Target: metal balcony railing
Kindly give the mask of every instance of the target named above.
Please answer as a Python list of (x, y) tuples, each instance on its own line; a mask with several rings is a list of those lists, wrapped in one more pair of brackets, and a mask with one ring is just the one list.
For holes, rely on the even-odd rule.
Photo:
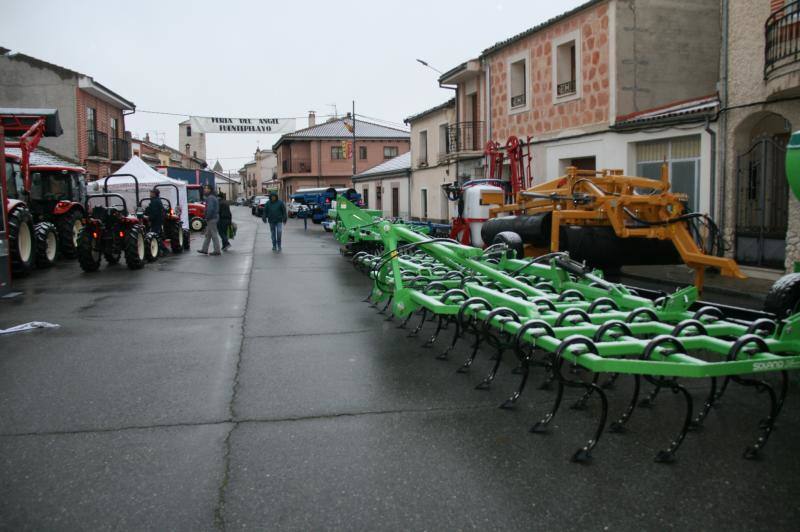
[(447, 129), (447, 139), (448, 153), (453, 154), (468, 151), (482, 151), (484, 147), (484, 140), (483, 136), (484, 124), (482, 121), (473, 121), (469, 122), (461, 122), (449, 125)]
[(310, 159), (294, 159), (284, 160), (282, 162), (282, 170), (284, 174), (293, 173), (311, 173), (311, 164)]
[(108, 158), (109, 152), (108, 138), (107, 134), (99, 131), (90, 129), (91, 130), (87, 130), (87, 139), (88, 149), (87, 156), (92, 156), (97, 157)]
[(521, 106), (524, 106), (526, 103), (526, 95), (527, 94), (523, 93), (522, 94), (514, 96), (511, 99), (511, 107), (513, 108)]
[(128, 161), (131, 157), (130, 142), (124, 139), (120, 138), (112, 138), (112, 155), (111, 159), (115, 161)]
[(557, 95), (558, 97), (570, 95), (576, 93), (576, 80), (571, 80), (566, 82), (558, 84), (557, 87)]
[(772, 71), (791, 63), (797, 62), (800, 57), (800, 0), (787, 4), (782, 8), (772, 13), (765, 23), (765, 55), (764, 78), (767, 79)]

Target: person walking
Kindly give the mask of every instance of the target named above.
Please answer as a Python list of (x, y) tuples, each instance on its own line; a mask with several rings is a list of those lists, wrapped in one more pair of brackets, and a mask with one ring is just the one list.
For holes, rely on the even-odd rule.
[(205, 214), (206, 228), (204, 240), (200, 250), (197, 252), (208, 255), (209, 244), (213, 241), (214, 251), (209, 255), (221, 255), (220, 240), (218, 231), (219, 213), (219, 204), (218, 199), (211, 186), (205, 184), (204, 191), (206, 206)]
[(220, 235), (222, 244), (222, 250), (224, 251), (231, 246), (228, 236), (229, 228), (232, 221), (232, 215), (229, 202), (228, 202), (224, 193), (220, 193), (219, 202), (219, 214), (218, 231)]
[(264, 206), (262, 219), (265, 223), (269, 222), (272, 245), (272, 250), (281, 252), (281, 245), (283, 225), (287, 222), (287, 212), (286, 207), (283, 201), (279, 199), (276, 192), (269, 193), (269, 200)]
[(160, 191), (156, 188), (150, 189), (150, 202), (144, 211), (144, 215), (147, 216), (150, 224), (150, 231), (158, 235), (158, 241), (159, 249), (162, 255), (167, 252), (166, 248), (163, 243), (162, 233), (164, 216), (164, 206), (162, 201), (160, 198)]

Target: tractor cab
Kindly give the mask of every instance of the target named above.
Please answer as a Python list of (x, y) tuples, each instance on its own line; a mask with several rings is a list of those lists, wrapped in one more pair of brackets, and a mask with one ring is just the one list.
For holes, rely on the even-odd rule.
[(43, 215), (47, 214), (56, 213), (62, 208), (75, 204), (82, 204), (86, 195), (85, 174), (81, 168), (50, 168), (33, 166), (31, 170), (31, 179), (30, 200), (33, 209), (41, 211)]

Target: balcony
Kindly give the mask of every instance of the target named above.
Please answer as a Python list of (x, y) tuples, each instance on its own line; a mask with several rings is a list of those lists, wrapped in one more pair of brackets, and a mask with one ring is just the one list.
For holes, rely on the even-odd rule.
[(768, 79), (770, 75), (779, 70), (784, 71), (786, 66), (797, 63), (800, 56), (800, 0), (788, 4), (771, 14), (765, 24), (765, 53), (764, 80)]
[(484, 137), (483, 139), (484, 123), (481, 121), (471, 121), (469, 122), (461, 122), (449, 125), (447, 129), (447, 144), (448, 148), (447, 153), (451, 155), (455, 155), (462, 154), (466, 152), (482, 152), (484, 147)]
[(109, 152), (108, 138), (107, 134), (99, 131), (89, 129), (91, 130), (87, 130), (87, 149), (88, 147), (87, 156), (89, 157), (108, 158)]
[(304, 174), (311, 173), (311, 163), (310, 159), (298, 159), (294, 158), (289, 160), (282, 160), (282, 174)]
[(112, 138), (112, 154), (111, 159), (115, 161), (120, 161), (127, 162), (131, 157), (130, 142), (124, 139), (120, 138)]
[(576, 82), (574, 79), (569, 81), (557, 84), (557, 97), (561, 97), (576, 94)]

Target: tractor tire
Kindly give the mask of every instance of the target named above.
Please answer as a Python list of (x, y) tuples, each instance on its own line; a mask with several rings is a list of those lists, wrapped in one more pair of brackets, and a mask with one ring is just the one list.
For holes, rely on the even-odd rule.
[(198, 232), (202, 231), (206, 228), (206, 223), (204, 219), (199, 217), (195, 217), (190, 220), (190, 227), (192, 231)]
[(82, 269), (87, 272), (93, 272), (98, 270), (101, 264), (101, 258), (103, 254), (101, 248), (101, 243), (99, 238), (94, 238), (91, 230), (85, 226), (80, 229), (77, 240), (77, 259)]
[(774, 283), (767, 294), (764, 307), (765, 311), (775, 314), (778, 318), (782, 319), (787, 317), (800, 311), (800, 273), (792, 273), (783, 276)]
[(183, 239), (183, 249), (186, 251), (190, 250), (190, 231), (187, 229), (182, 229)]
[(40, 268), (46, 268), (54, 265), (59, 255), (60, 244), (57, 230), (55, 225), (49, 222), (41, 222), (35, 225), (36, 251), (36, 265)]
[(169, 222), (165, 227), (165, 237), (170, 240), (170, 248), (173, 253), (181, 253), (183, 250), (183, 231), (181, 223), (178, 220), (173, 222)]
[(35, 233), (31, 215), (27, 208), (23, 207), (18, 207), (11, 212), (8, 217), (8, 243), (10, 251), (12, 270), (16, 277), (21, 277), (27, 275), (35, 266), (36, 260)]
[(145, 257), (147, 262), (154, 262), (158, 259), (160, 252), (160, 246), (159, 237), (155, 232), (150, 232), (145, 235), (145, 247), (146, 253)]
[(59, 245), (61, 254), (64, 258), (73, 259), (78, 255), (77, 244), (78, 235), (83, 226), (83, 216), (81, 210), (73, 210), (66, 214), (57, 218), (55, 222), (59, 237)]
[(142, 226), (134, 225), (129, 227), (125, 234), (124, 251), (126, 264), (129, 269), (134, 270), (143, 268), (146, 260), (146, 249), (144, 232)]

